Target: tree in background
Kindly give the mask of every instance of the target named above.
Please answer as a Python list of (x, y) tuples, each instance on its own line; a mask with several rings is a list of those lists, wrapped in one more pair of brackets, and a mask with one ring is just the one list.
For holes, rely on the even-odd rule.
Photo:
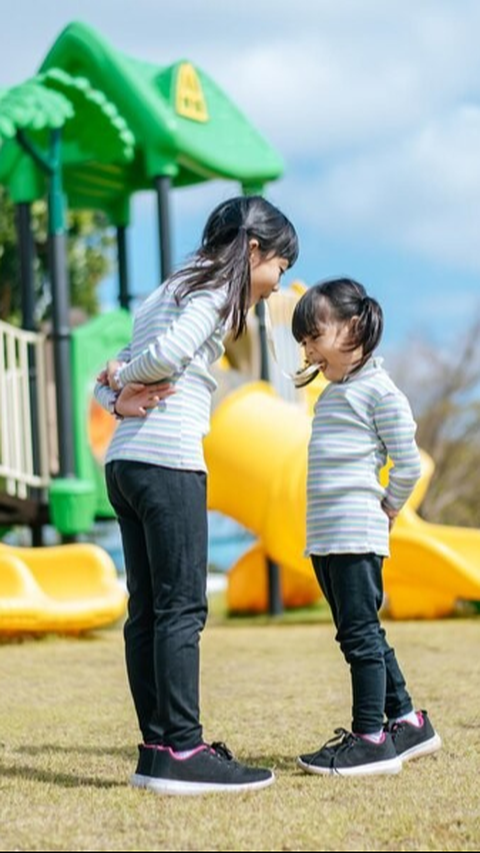
[[(114, 241), (105, 216), (99, 212), (77, 211), (68, 213), (68, 259), (71, 301), (72, 307), (79, 307), (89, 316), (95, 315), (99, 309), (97, 286), (112, 269), (112, 248)], [(15, 208), (4, 189), (0, 187), (0, 319), (19, 324), (21, 316), (19, 264), (17, 238), (15, 226)], [(36, 256), (35, 265), (36, 319), (39, 324), (50, 318), (51, 294), (48, 270), (47, 213), (45, 202), (40, 201), (32, 204), (32, 219)]]
[(431, 455), (435, 463), (435, 473), (419, 513), (431, 522), (463, 526), (480, 527), (480, 318), (477, 317), (463, 335), (457, 337), (456, 342), (444, 351), (423, 341), (413, 339), (404, 349), (395, 369), (396, 378), (411, 401), (418, 426), (417, 439), (419, 446)]

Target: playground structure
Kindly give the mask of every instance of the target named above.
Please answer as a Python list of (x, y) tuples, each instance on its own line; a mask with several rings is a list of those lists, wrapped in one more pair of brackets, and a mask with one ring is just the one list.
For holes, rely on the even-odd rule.
[[(284, 168), (280, 157), (208, 76), (184, 59), (165, 68), (122, 55), (89, 27), (75, 22), (62, 32), (33, 78), (0, 94), (0, 178), (16, 206), (21, 267), (22, 331), (2, 327), (0, 375), (0, 523), (5, 529), (17, 523), (31, 526), (34, 544), (42, 545), (42, 527), (50, 520), (65, 539), (90, 530), (94, 519), (114, 515), (106, 497), (102, 472), (87, 439), (89, 421), (94, 431), (98, 409), (90, 418), (91, 394), (96, 372), (129, 336), (131, 327), (126, 230), (129, 222), (131, 195), (138, 190), (152, 189), (157, 195), (161, 279), (171, 272), (171, 245), (169, 199), (171, 189), (220, 178), (239, 182), (244, 192), (261, 192), (266, 183), (279, 177)], [(69, 207), (102, 210), (117, 232), (120, 310), (71, 333), (65, 245), (65, 197)], [(47, 359), (45, 338), (35, 328), (33, 240), (31, 230), (31, 202), (48, 196), (53, 328), (50, 337), (53, 359)], [(9, 629), (8, 611), (15, 607), (15, 595), (30, 608), (29, 593), (38, 601), (32, 583), (25, 585), (26, 572), (34, 572), (35, 552), (25, 550), (22, 555), (2, 550), (3, 574), (10, 592), (1, 598), (0, 630)], [(81, 571), (82, 561), (75, 550), (47, 551), (48, 561), (69, 573)], [(53, 380), (47, 376), (46, 362), (53, 360)], [(50, 631), (51, 620), (47, 613), (43, 628)]]
[[(91, 400), (97, 370), (130, 339), (131, 325), (126, 236), (130, 197), (138, 189), (152, 188), (158, 200), (161, 273), (164, 278), (171, 269), (169, 190), (216, 177), (238, 180), (245, 191), (259, 191), (283, 172), (280, 158), (207, 76), (184, 60), (165, 69), (125, 57), (82, 24), (73, 24), (63, 32), (49, 53), (33, 86), (14, 92), (6, 103), (10, 126), (5, 130), (0, 92), (0, 133), (8, 138), (0, 152), (0, 176), (18, 206), (24, 314), (22, 331), (0, 324), (0, 478), (0, 526), (23, 522), (38, 530), (49, 519), (64, 537), (90, 531), (93, 521), (114, 516), (104, 489), (103, 454), (116, 422)], [(320, 594), (309, 563), (303, 556), (305, 512), (306, 451), (310, 429), (310, 396), (322, 388), (317, 382), (301, 394), (286, 384), (263, 346), (261, 313), (248, 340), (255, 358), (231, 350), (224, 376), (227, 393), (218, 400), (206, 446), (209, 479), (209, 506), (237, 520), (258, 536), (257, 542), (229, 572), (228, 600), (231, 611), (266, 611), (268, 566), (280, 566), (283, 603), (290, 608), (311, 603)], [(106, 554), (94, 546), (75, 544), (53, 548), (16, 549), (0, 544), (0, 631), (83, 630), (113, 621), (123, 610), (125, 597), (117, 585), (113, 565)], [(393, 530), (391, 559), (386, 562), (385, 583), (389, 612), (395, 618), (430, 618), (451, 614), (458, 599), (480, 600), (480, 532), (429, 525), (415, 514), (433, 470), (425, 457), (423, 479)], [(120, 309), (71, 330), (65, 262), (62, 190), (66, 190), (69, 206), (103, 209), (117, 229)], [(33, 329), (33, 281), (29, 207), (33, 200), (44, 195), (47, 186), (51, 212), (54, 381), (48, 379), (45, 337)], [(278, 297), (274, 333), (288, 371), (299, 367), (299, 349), (290, 343), (289, 322), (298, 287)], [(85, 111), (109, 135), (110, 145), (97, 144), (96, 134), (82, 134)], [(39, 125), (39, 111), (55, 118)], [(36, 106), (30, 120), (24, 106)], [(272, 383), (254, 381), (259, 377), (271, 376)]]
[[(35, 332), (32, 241), (30, 223), (30, 204), (48, 193), (53, 321), (52, 339), (55, 368), (56, 415), (58, 443), (58, 471), (48, 490), (56, 527), (66, 534), (89, 529), (86, 506), (90, 505), (90, 526), (97, 511), (97, 495), (90, 478), (79, 471), (75, 451), (74, 428), (76, 402), (72, 395), (70, 371), (72, 349), (65, 253), (65, 193), (69, 207), (102, 210), (117, 231), (120, 306), (128, 311), (131, 299), (128, 271), (126, 232), (129, 220), (131, 195), (140, 190), (151, 189), (157, 195), (161, 276), (162, 280), (171, 272), (171, 235), (169, 199), (171, 189), (217, 178), (238, 181), (244, 192), (261, 191), (266, 183), (280, 177), (284, 168), (280, 157), (208, 76), (185, 60), (164, 68), (125, 56), (87, 26), (74, 22), (61, 33), (33, 79), (0, 94), (0, 181), (5, 184), (17, 207), (22, 275), (23, 329)], [(35, 406), (35, 362), (30, 360), (30, 396)], [(79, 506), (80, 519), (72, 519), (75, 506)]]
[[(284, 605), (291, 608), (308, 605), (319, 599), (319, 590), (308, 560), (302, 556), (305, 518), (307, 444), (310, 431), (311, 405), (323, 386), (320, 378), (302, 392), (287, 389), (296, 399), (284, 400), (270, 383), (250, 380), (258, 370), (259, 354), (258, 331), (254, 322), (240, 353), (226, 346), (231, 362), (242, 367), (243, 379), (228, 363), (224, 363), (210, 433), (205, 442), (209, 479), (209, 506), (235, 519), (254, 533), (258, 539), (228, 572), (228, 605), (231, 612), (265, 612), (268, 608), (268, 559), (279, 564)], [(477, 602), (480, 598), (480, 573), (478, 567), (480, 531), (427, 524), (416, 514), (433, 472), (433, 462), (422, 453), (422, 478), (396, 523), (391, 539), (392, 556), (385, 564), (385, 583), (388, 611), (393, 618), (435, 618), (452, 614), (459, 599)], [(103, 346), (121, 348), (130, 336), (130, 318), (122, 311), (96, 318), (73, 332), (72, 381), (78, 403), (79, 441), (76, 450), (79, 470), (98, 484), (98, 515), (104, 511), (103, 454), (117, 423), (92, 400), (93, 378), (103, 361)], [(51, 591), (64, 576), (71, 577), (70, 591), (85, 606), (78, 584), (82, 581), (84, 562), (90, 546), (72, 545), (49, 549), (0, 549), (0, 632), (3, 618), (6, 625), (41, 624), (60, 630), (62, 605), (57, 601), (43, 612), (38, 591), (25, 581), (30, 568), (38, 588), (37, 558), (43, 566), (53, 565)], [(273, 297), (274, 333), (280, 343), (299, 290), (295, 288)], [(108, 580), (104, 552), (94, 548), (93, 558), (103, 555), (96, 573), (92, 567), (87, 578), (97, 577), (103, 585)], [(63, 630), (78, 628), (81, 615), (72, 609), (64, 615)], [(287, 366), (294, 369), (298, 353), (293, 346)], [(22, 616), (21, 601), (30, 605)], [(14, 621), (15, 606), (19, 612)]]

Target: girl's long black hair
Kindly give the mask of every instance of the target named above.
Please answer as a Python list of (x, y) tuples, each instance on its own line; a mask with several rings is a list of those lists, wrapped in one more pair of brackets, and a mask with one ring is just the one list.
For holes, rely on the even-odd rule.
[(217, 206), (210, 215), (204, 229), (200, 246), (190, 262), (173, 275), (171, 280), (180, 280), (175, 292), (177, 300), (191, 293), (206, 289), (218, 288), (227, 285), (227, 298), (220, 315), (224, 319), (231, 318), (233, 338), (238, 338), (245, 329), (251, 294), (250, 271), (250, 252), (249, 241), (254, 238), (258, 241), (260, 253), (267, 257), (273, 255), (286, 259), (291, 267), (298, 257), (298, 239), (294, 227), (283, 213), (261, 196), (240, 196), (229, 199)]
[(346, 322), (355, 317), (359, 318), (353, 327), (348, 347), (352, 351), (361, 346), (363, 350), (363, 363), (369, 357), (379, 344), (383, 330), (383, 311), (378, 302), (368, 295), (363, 285), (350, 278), (339, 278), (324, 281), (309, 288), (303, 295), (295, 307), (292, 320), (292, 333), (298, 343), (302, 343), (306, 338), (318, 334), (320, 324), (333, 320)]

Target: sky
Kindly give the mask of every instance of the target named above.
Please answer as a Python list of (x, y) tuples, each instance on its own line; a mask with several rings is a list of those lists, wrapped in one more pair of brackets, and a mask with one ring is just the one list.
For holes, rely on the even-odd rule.
[[(286, 163), (285, 177), (268, 187), (267, 196), (293, 220), (299, 234), (301, 255), (285, 282), (300, 279), (309, 284), (330, 276), (348, 275), (362, 282), (383, 306), (386, 316), (385, 347), (406, 348), (411, 336), (420, 336), (440, 345), (453, 345), (480, 312), (480, 73), (480, 2), (473, 0), (244, 0), (240, 4), (223, 0), (134, 0), (83, 0), (77, 3), (70, 0), (15, 0), (0, 30), (0, 87), (14, 85), (32, 75), (65, 25), (74, 20), (82, 20), (127, 54), (165, 66), (184, 57), (208, 73), (282, 155)], [(215, 182), (174, 192), (172, 197), (174, 258), (177, 263), (197, 246), (205, 219), (218, 202), (238, 192), (236, 184)], [(153, 193), (135, 197), (129, 241), (133, 291), (145, 295), (159, 283), (156, 211)], [(111, 279), (101, 286), (103, 303), (109, 305), (116, 291)]]

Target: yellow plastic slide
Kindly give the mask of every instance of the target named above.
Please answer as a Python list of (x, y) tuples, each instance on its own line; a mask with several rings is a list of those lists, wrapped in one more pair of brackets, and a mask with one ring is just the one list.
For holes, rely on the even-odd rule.
[(37, 633), (54, 632), (75, 634), (110, 624), (124, 613), (126, 602), (126, 593), (119, 584), (115, 567), (108, 554), (96, 545), (79, 544), (40, 548), (15, 548), (0, 543), (0, 634), (4, 635), (28, 632)]
[[(309, 560), (302, 556), (305, 534), (307, 448), (310, 432), (310, 416), (297, 407), (278, 398), (267, 383), (253, 383), (234, 391), (223, 401), (213, 415), (212, 428), (205, 445), (209, 475), (209, 506), (233, 518), (248, 528), (258, 537), (258, 541), (229, 572), (228, 603), (231, 611), (251, 611), (264, 612), (267, 608), (266, 556), (281, 566), (284, 601), (286, 607), (300, 606), (318, 599), (319, 592)], [(393, 529), (390, 557), (385, 564), (385, 589), (389, 611), (393, 618), (434, 618), (451, 614), (459, 599), (480, 600), (480, 531), (427, 524), (414, 513), (428, 486), (433, 467), (428, 457), (424, 457), (424, 475)]]
[(450, 615), (458, 601), (480, 601), (480, 530), (427, 523), (418, 517), (411, 507), (406, 507), (395, 525), (391, 541), (391, 558), (385, 562), (385, 584), (389, 605), (389, 610), (393, 618), (405, 619), (414, 618), (434, 618)]

